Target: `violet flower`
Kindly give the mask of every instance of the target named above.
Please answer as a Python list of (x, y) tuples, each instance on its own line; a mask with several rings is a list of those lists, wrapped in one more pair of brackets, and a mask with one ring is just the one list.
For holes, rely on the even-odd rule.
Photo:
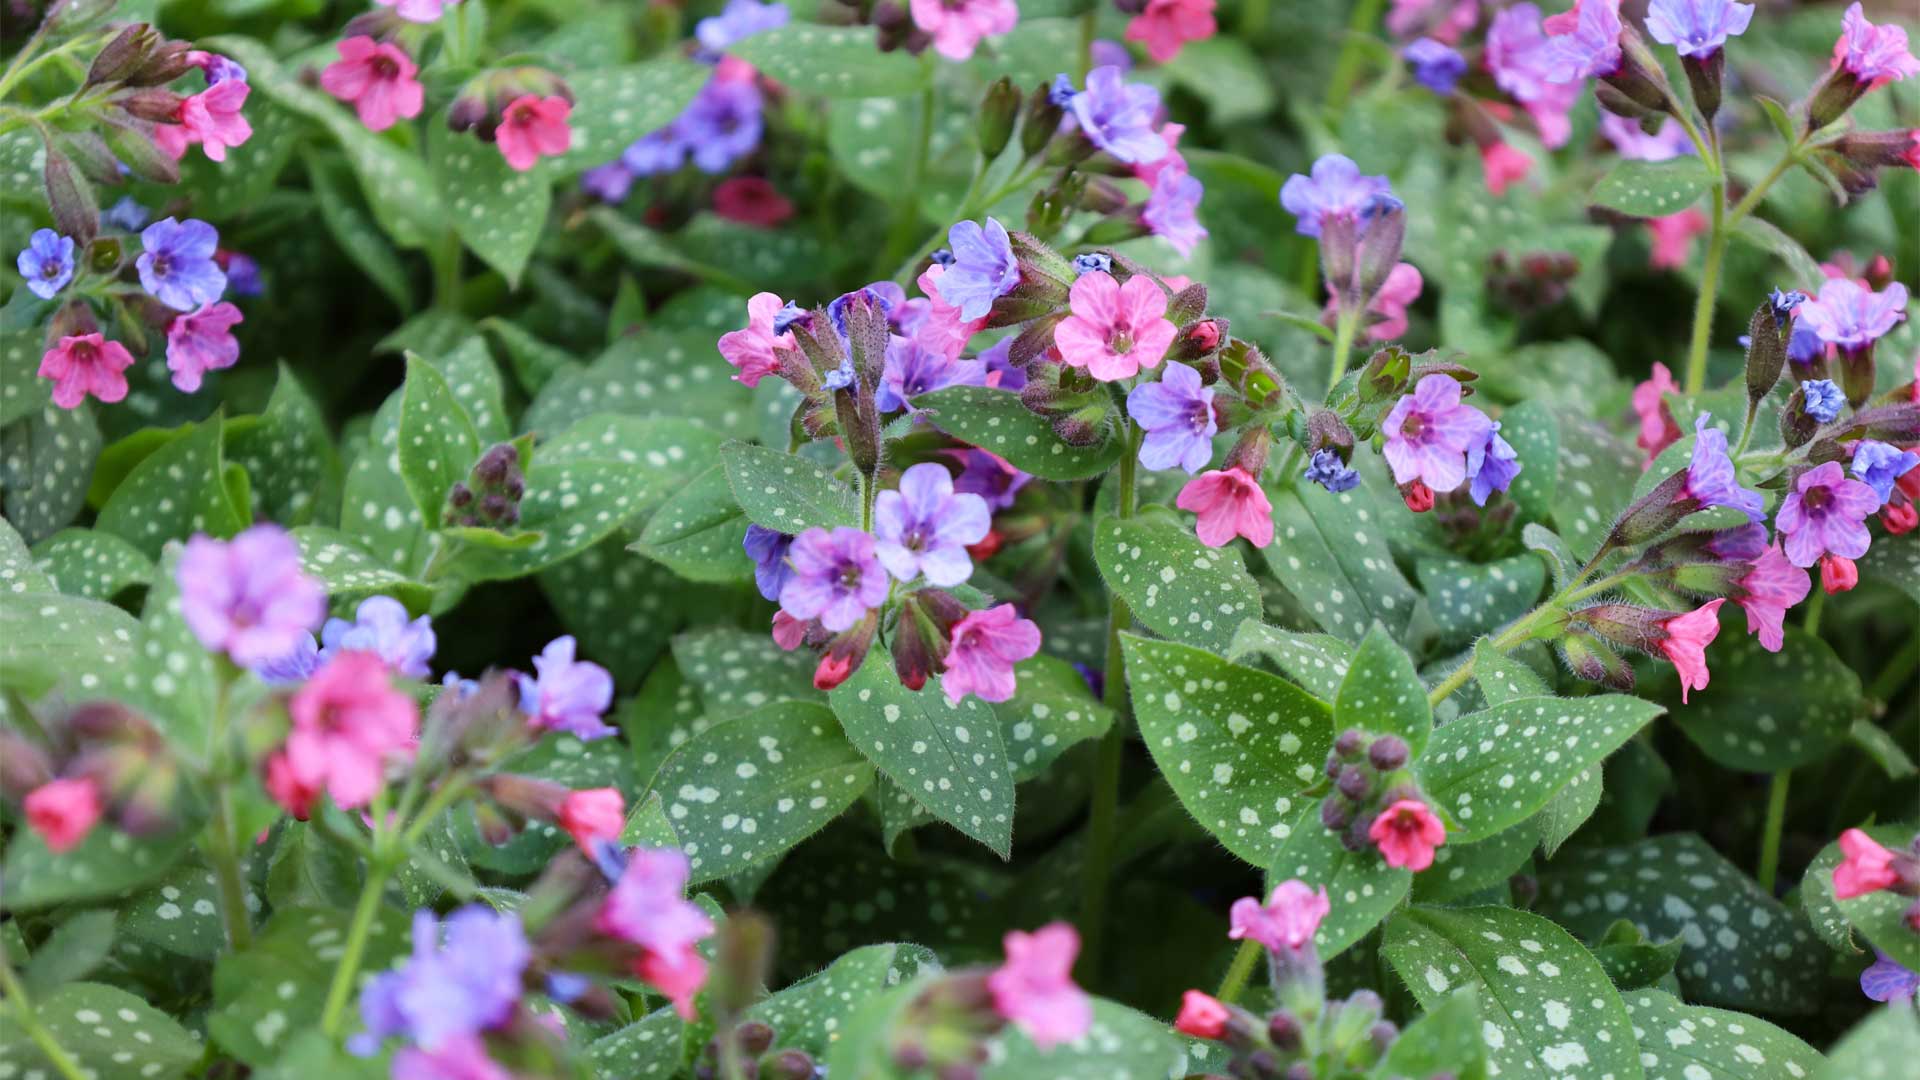
[(1701, 58), (1709, 56), (1720, 49), (1730, 37), (1745, 33), (1754, 12), (1754, 4), (1722, 0), (1652, 0), (1646, 18), (1648, 34), (1655, 40), (1674, 47), (1680, 56)]
[(762, 97), (754, 82), (710, 79), (674, 124), (696, 168), (710, 174), (720, 174), (759, 147), (763, 132)]
[(576, 660), (576, 639), (569, 634), (554, 639), (534, 660), (536, 675), (515, 674), (520, 696), (520, 708), (536, 729), (565, 731), (587, 741), (613, 734), (615, 729), (603, 722), (602, 717), (612, 703), (614, 685), (610, 673), (598, 664)]
[(1759, 492), (1739, 486), (1736, 469), (1729, 456), (1726, 434), (1710, 424), (1710, 414), (1702, 413), (1696, 418), (1696, 440), (1693, 447), (1687, 472), (1686, 491), (1704, 507), (1728, 506), (1744, 511), (1752, 522), (1764, 521), (1764, 498)]
[(787, 552), (793, 541), (793, 536), (755, 524), (749, 524), (743, 542), (744, 549), (755, 565), (755, 579), (757, 588), (764, 598), (777, 602), (782, 588), (792, 573), (786, 562)]
[(1396, 485), (1419, 481), (1438, 494), (1455, 490), (1467, 481), (1469, 455), (1478, 450), (1484, 452), (1493, 422), (1474, 407), (1462, 403), (1461, 383), (1449, 376), (1438, 373), (1423, 376), (1412, 393), (1400, 398), (1379, 428), (1385, 437), (1383, 455), (1393, 472)]
[(970, 321), (988, 316), (994, 301), (1012, 291), (1020, 282), (1020, 268), (1012, 250), (1008, 232), (1000, 222), (989, 216), (984, 226), (972, 221), (962, 221), (950, 227), (949, 238), (953, 260), (937, 280), (937, 291), (946, 303), (960, 310), (961, 320)]
[(1452, 94), (1458, 82), (1468, 72), (1468, 62), (1459, 52), (1431, 38), (1422, 37), (1412, 42), (1403, 49), (1402, 56), (1412, 70), (1415, 80), (1432, 92), (1444, 97)]
[(182, 617), (202, 645), (210, 651), (226, 652), (238, 665), (249, 666), (271, 662), (294, 652), (325, 615), (326, 592), (320, 583), (303, 572), (300, 550), (293, 538), (277, 525), (263, 524), (247, 528), (228, 542), (200, 534), (188, 539), (175, 571)]
[(474, 903), (448, 914), (443, 926), (430, 909), (420, 909), (413, 917), (413, 955), (402, 968), (377, 975), (361, 994), (360, 1009), (366, 1030), (352, 1040), (351, 1048), (358, 1054), (373, 1055), (382, 1040), (397, 1035), (428, 1048), (501, 1025), (511, 1016), (522, 994), (521, 980), (532, 953), (517, 916)]
[(1214, 389), (1203, 386), (1199, 371), (1185, 364), (1169, 361), (1160, 380), (1135, 386), (1127, 396), (1127, 414), (1145, 430), (1145, 439), (1137, 455), (1141, 465), (1150, 470), (1165, 470), (1177, 467), (1192, 475), (1206, 466), (1213, 453), (1212, 440), (1219, 430), (1213, 407)]
[(1011, 507), (1020, 490), (1032, 479), (1030, 475), (989, 451), (973, 448), (949, 452), (963, 461), (963, 469), (954, 482), (955, 491), (979, 495), (985, 499), (990, 509), (997, 511)]
[(786, 26), (791, 15), (784, 3), (760, 3), (755, 0), (729, 0), (720, 14), (703, 18), (696, 24), (695, 35), (701, 46), (712, 53), (720, 53), (738, 42), (754, 35)]
[(1351, 159), (1339, 154), (1329, 154), (1317, 159), (1310, 171), (1311, 175), (1294, 174), (1284, 183), (1280, 196), (1282, 206), (1298, 218), (1296, 231), (1300, 234), (1319, 238), (1324, 220), (1330, 216), (1348, 218), (1356, 222), (1356, 232), (1364, 232), (1366, 224), (1365, 209), (1379, 196), (1391, 196), (1391, 186), (1385, 176), (1365, 176)]
[(1620, 0), (1583, 0), (1567, 15), (1573, 17), (1570, 30), (1554, 34), (1550, 39), (1553, 70), (1549, 78), (1555, 83), (1567, 83), (1590, 77), (1603, 78), (1620, 70), (1624, 57), (1620, 42), (1623, 26), (1619, 12)]
[(966, 582), (973, 569), (967, 547), (984, 539), (991, 528), (991, 513), (984, 497), (955, 491), (952, 478), (943, 465), (922, 462), (903, 471), (898, 489), (879, 493), (874, 508), (874, 551), (881, 565), (897, 580), (906, 583), (924, 574), (928, 583), (946, 588)]
[(1141, 211), (1141, 220), (1151, 231), (1152, 235), (1164, 240), (1182, 256), (1190, 256), (1198, 242), (1208, 236), (1208, 230), (1197, 221), (1196, 212), (1204, 193), (1202, 182), (1190, 176), (1183, 163), (1160, 169), (1154, 180), (1151, 192)]
[(1877, 440), (1862, 440), (1854, 444), (1850, 471), (1853, 477), (1871, 487), (1878, 497), (1880, 505), (1884, 506), (1891, 497), (1895, 483), (1910, 470), (1920, 463), (1920, 453), (1902, 449)]
[(1470, 482), (1469, 495), (1477, 506), (1484, 506), (1493, 492), (1505, 492), (1521, 470), (1516, 451), (1498, 433), (1501, 426), (1499, 422), (1492, 422), (1484, 441), (1469, 449), (1467, 467)]
[(982, 385), (985, 380), (985, 366), (980, 360), (946, 356), (927, 348), (918, 341), (892, 334), (889, 341), (881, 381), (875, 393), (875, 405), (882, 413), (911, 407), (911, 398), (953, 385)]
[(35, 231), (30, 238), (28, 246), (20, 251), (17, 257), (16, 266), (29, 291), (43, 300), (50, 300), (72, 279), (75, 267), (74, 253), (75, 241), (50, 229), (43, 228)]
[(1074, 94), (1070, 100), (1071, 111), (1081, 130), (1092, 143), (1119, 161), (1131, 164), (1147, 164), (1164, 157), (1171, 149), (1154, 127), (1160, 104), (1159, 92), (1149, 85), (1124, 83), (1124, 73), (1117, 67), (1097, 67), (1088, 73), (1086, 89)]
[(1848, 351), (1864, 349), (1890, 332), (1903, 319), (1908, 296), (1906, 286), (1895, 281), (1882, 292), (1875, 292), (1849, 278), (1837, 277), (1824, 281), (1817, 297), (1800, 305), (1796, 317), (1796, 326), (1805, 325), (1824, 342)]
[(1882, 501), (1873, 487), (1861, 481), (1847, 478), (1839, 462), (1829, 461), (1800, 475), (1776, 512), (1775, 523), (1788, 558), (1796, 567), (1811, 567), (1827, 554), (1855, 560), (1866, 553), (1872, 541), (1864, 521), (1880, 507)]
[(214, 260), (219, 236), (214, 227), (197, 219), (181, 221), (168, 217), (146, 227), (140, 234), (144, 252), (136, 258), (136, 267), (143, 288), (167, 306), (179, 311), (191, 311), (218, 300), (226, 286), (226, 274)]
[(780, 606), (790, 616), (802, 622), (818, 618), (825, 629), (836, 634), (851, 628), (871, 610), (885, 602), (891, 582), (875, 551), (875, 537), (858, 529), (844, 526), (832, 529), (812, 528), (798, 534), (788, 552), (792, 573), (780, 592)]
[(365, 598), (356, 608), (354, 622), (334, 617), (328, 620), (320, 633), (325, 656), (345, 651), (362, 651), (374, 653), (396, 674), (413, 679), (426, 679), (430, 674), (429, 663), (436, 649), (437, 640), (428, 615), (411, 618), (407, 608), (396, 599), (382, 594)]
[(1304, 479), (1318, 484), (1331, 493), (1339, 494), (1357, 487), (1361, 481), (1360, 474), (1345, 463), (1333, 449), (1322, 448), (1313, 452), (1302, 474)]

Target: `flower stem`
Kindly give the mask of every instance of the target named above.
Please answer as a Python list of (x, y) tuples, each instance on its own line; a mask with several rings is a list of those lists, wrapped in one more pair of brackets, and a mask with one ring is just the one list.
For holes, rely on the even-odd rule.
[(85, 1080), (89, 1074), (83, 1072), (79, 1064), (40, 1021), (33, 1008), (26, 991), (6, 958), (5, 949), (0, 949), (0, 992), (4, 992), (4, 999), (15, 1015), (15, 1021), (59, 1075), (69, 1080)]
[(1215, 996), (1220, 1002), (1232, 1004), (1245, 988), (1257, 963), (1263, 946), (1252, 938), (1247, 938), (1241, 942)]
[(347, 1006), (352, 996), (352, 991), (392, 865), (390, 859), (381, 855), (377, 846), (376, 855), (368, 867), (367, 878), (355, 907), (343, 951), (330, 984), (321, 1019), (322, 1032), (330, 1039), (337, 1039)]
[(1696, 396), (1704, 390), (1708, 348), (1717, 296), (1721, 265), (1729, 237), (1726, 221), (1725, 195), (1726, 187), (1724, 177), (1716, 177), (1710, 192), (1712, 220), (1707, 253), (1702, 272), (1694, 317), (1686, 370), (1685, 393)]
[(1769, 791), (1769, 798), (1756, 877), (1761, 888), (1769, 895), (1774, 893), (1779, 862), (1779, 852), (1788, 795), (1791, 769), (1781, 769), (1772, 775)]
[(1337, 116), (1344, 110), (1360, 72), (1365, 45), (1364, 39), (1369, 36), (1381, 15), (1386, 0), (1360, 0), (1354, 5), (1342, 48), (1337, 60), (1327, 94), (1327, 107), (1330, 115)]
[(1357, 329), (1360, 313), (1341, 310), (1336, 319), (1335, 336), (1332, 346), (1332, 359), (1327, 390), (1329, 397), (1345, 374)]
[(1827, 596), (1824, 587), (1814, 591), (1806, 609), (1803, 626), (1804, 631), (1811, 636), (1818, 635)]
[(207, 853), (213, 865), (229, 947), (237, 951), (244, 949), (251, 943), (250, 916), (245, 903), (247, 895), (240, 860), (240, 850), (229, 764), (231, 686), (238, 672), (223, 661), (219, 674), (212, 728), (207, 753), (209, 778), (215, 794)]

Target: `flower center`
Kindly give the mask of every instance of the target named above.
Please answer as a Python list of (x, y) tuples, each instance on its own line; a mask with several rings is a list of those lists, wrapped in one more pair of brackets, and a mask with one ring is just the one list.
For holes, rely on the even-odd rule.
[(1823, 486), (1817, 486), (1802, 493), (1802, 510), (1809, 515), (1817, 517), (1824, 516), (1832, 499), (1832, 494), (1830, 488)]
[(1402, 425), (1402, 434), (1409, 440), (1417, 443), (1425, 441), (1429, 433), (1430, 429), (1427, 416), (1423, 413), (1413, 412), (1406, 417)]
[(46, 280), (53, 280), (59, 277), (63, 269), (62, 264), (56, 261), (48, 261), (42, 265), (40, 276)]
[(1189, 408), (1188, 423), (1194, 434), (1203, 436), (1212, 418), (1212, 410), (1209, 404), (1202, 402), (1196, 402)]
[(155, 253), (152, 258), (151, 265), (152, 272), (158, 277), (166, 277), (170, 271), (170, 257), (163, 253)]
[(841, 589), (849, 591), (857, 589), (861, 580), (861, 571), (858, 565), (849, 562), (840, 569), (838, 576), (838, 584)]
[(375, 58), (371, 64), (374, 73), (379, 79), (387, 80), (397, 78), (399, 71), (398, 65), (388, 56), (382, 55)]
[(1109, 336), (1109, 345), (1114, 353), (1122, 355), (1129, 353), (1134, 343), (1131, 325), (1123, 319), (1114, 325)]

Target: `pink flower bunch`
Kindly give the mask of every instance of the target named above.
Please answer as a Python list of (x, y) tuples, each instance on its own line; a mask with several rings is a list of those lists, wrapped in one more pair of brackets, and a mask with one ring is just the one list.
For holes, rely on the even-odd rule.
[(1042, 1050), (1083, 1037), (1092, 1025), (1092, 1009), (1090, 997), (1073, 982), (1071, 972), (1080, 947), (1079, 935), (1071, 924), (1056, 921), (1030, 933), (1014, 930), (1004, 936), (1005, 963), (988, 975), (987, 986), (997, 1013), (1020, 1028)]
[(288, 705), (293, 727), (282, 749), (268, 760), (268, 792), (293, 815), (304, 818), (322, 790), (344, 809), (367, 806), (384, 783), (388, 763), (411, 758), (418, 732), (419, 710), (413, 698), (391, 686), (386, 666), (375, 653), (345, 652), (333, 657), (295, 694)]
[(714, 932), (713, 922), (699, 906), (683, 898), (691, 870), (686, 856), (676, 848), (640, 849), (628, 853), (624, 868), (596, 915), (595, 926), (602, 932), (638, 947), (639, 953), (633, 963), (633, 973), (666, 995), (684, 1020), (694, 1020), (693, 997), (706, 982), (707, 964), (695, 946)]
[(1147, 0), (1145, 9), (1129, 22), (1124, 35), (1125, 39), (1143, 44), (1154, 63), (1166, 63), (1174, 59), (1188, 42), (1204, 40), (1214, 36), (1218, 29), (1215, 17), (1216, 0)]

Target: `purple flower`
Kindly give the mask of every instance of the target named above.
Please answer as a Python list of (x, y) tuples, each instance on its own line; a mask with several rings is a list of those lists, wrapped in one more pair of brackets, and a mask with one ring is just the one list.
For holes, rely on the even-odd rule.
[(490, 1057), (484, 1040), (476, 1036), (467, 1035), (448, 1038), (430, 1050), (419, 1047), (403, 1047), (394, 1054), (387, 1080), (514, 1080), (514, 1075)]
[(1903, 319), (1908, 296), (1906, 286), (1897, 282), (1890, 284), (1885, 291), (1876, 293), (1849, 278), (1831, 278), (1822, 284), (1818, 297), (1800, 305), (1796, 325), (1806, 325), (1823, 342), (1850, 351), (1864, 349), (1889, 332)]
[(985, 317), (996, 299), (1013, 290), (1020, 281), (1020, 270), (1005, 227), (995, 219), (987, 217), (985, 227), (972, 221), (962, 221), (952, 226), (949, 233), (953, 261), (936, 281), (936, 287), (945, 303), (960, 310), (962, 320), (969, 321)]
[(1854, 1), (1843, 14), (1842, 32), (1833, 50), (1834, 64), (1871, 88), (1920, 72), (1920, 62), (1910, 53), (1906, 28), (1891, 24), (1874, 25), (1865, 18), (1862, 4)]
[(325, 615), (326, 592), (320, 583), (303, 572), (299, 547), (292, 537), (276, 525), (262, 524), (248, 528), (227, 542), (201, 534), (188, 539), (176, 570), (182, 617), (205, 649), (226, 653), (238, 664), (249, 667), (277, 660), (295, 651)]
[(1165, 158), (1170, 149), (1164, 138), (1154, 130), (1154, 123), (1161, 104), (1159, 94), (1152, 86), (1124, 83), (1122, 70), (1114, 66), (1094, 68), (1088, 75), (1086, 89), (1074, 94), (1070, 100), (1070, 108), (1081, 130), (1092, 143), (1123, 163), (1146, 164)]
[(1548, 80), (1557, 83), (1570, 83), (1586, 77), (1605, 77), (1618, 71), (1624, 62), (1620, 43), (1622, 23), (1619, 13), (1620, 0), (1582, 0), (1575, 9), (1558, 18), (1573, 17), (1571, 31), (1557, 33), (1550, 37), (1550, 60), (1553, 68)]
[(1359, 473), (1347, 465), (1333, 449), (1322, 448), (1313, 452), (1303, 473), (1303, 478), (1320, 485), (1331, 493), (1340, 493), (1357, 487), (1361, 481)]
[(1125, 46), (1119, 42), (1106, 39), (1097, 39), (1091, 43), (1089, 51), (1091, 61), (1090, 67), (1112, 66), (1124, 73), (1130, 71), (1133, 63), (1132, 56)]
[(1777, 327), (1783, 330), (1794, 309), (1811, 298), (1807, 294), (1798, 290), (1781, 290), (1776, 288), (1770, 291), (1768, 299)]
[(537, 675), (516, 674), (521, 710), (536, 728), (565, 731), (587, 741), (613, 734), (615, 729), (603, 722), (602, 716), (611, 705), (614, 687), (611, 675), (600, 665), (575, 659), (576, 641), (570, 634), (553, 639), (533, 661)]
[(709, 174), (719, 174), (730, 168), (735, 161), (753, 152), (759, 146), (763, 129), (761, 94), (753, 82), (713, 78), (707, 83), (675, 123), (696, 167)]
[(1200, 181), (1190, 176), (1183, 164), (1162, 168), (1154, 179), (1153, 188), (1141, 212), (1141, 219), (1156, 236), (1166, 241), (1182, 256), (1189, 256), (1197, 243), (1208, 235), (1208, 231), (1197, 222), (1196, 211), (1203, 195), (1203, 187)]
[(1766, 550), (1770, 542), (1765, 526), (1757, 523), (1749, 523), (1734, 528), (1719, 531), (1707, 542), (1706, 549), (1715, 559), (1727, 562), (1756, 560)]
[(1800, 475), (1775, 514), (1775, 525), (1783, 541), (1783, 551), (1793, 565), (1807, 569), (1829, 553), (1850, 560), (1864, 555), (1870, 546), (1870, 536), (1864, 521), (1882, 505), (1878, 493), (1866, 483), (1847, 478), (1839, 462), (1829, 461)]
[(131, 233), (140, 230), (148, 221), (150, 217), (149, 212), (131, 196), (123, 196), (112, 206), (101, 213), (101, 224)]
[(1403, 59), (1409, 64), (1416, 80), (1423, 86), (1441, 96), (1451, 95), (1460, 79), (1468, 70), (1467, 61), (1459, 52), (1431, 38), (1422, 37), (1408, 44), (1402, 52)]
[(904, 584), (923, 574), (930, 584), (943, 587), (961, 584), (971, 575), (972, 563), (966, 547), (984, 539), (991, 528), (991, 514), (985, 499), (976, 494), (958, 493), (946, 468), (936, 463), (921, 463), (904, 470), (897, 490), (880, 492), (874, 508), (875, 554), (888, 573)]
[(755, 577), (757, 588), (764, 598), (777, 602), (781, 591), (791, 573), (786, 561), (787, 552), (793, 541), (793, 536), (750, 523), (742, 545), (755, 565)]
[(1078, 92), (1070, 75), (1064, 72), (1057, 74), (1049, 86), (1048, 95), (1051, 103), (1064, 109), (1071, 109), (1073, 98)]
[(857, 375), (850, 358), (844, 359), (839, 367), (825, 374), (823, 378), (823, 384), (827, 390), (841, 390), (853, 386), (857, 380)]
[(1754, 522), (1764, 520), (1764, 498), (1756, 491), (1740, 487), (1734, 465), (1729, 457), (1726, 434), (1710, 424), (1710, 414), (1702, 413), (1696, 418), (1696, 439), (1688, 466), (1686, 492), (1705, 507), (1728, 506), (1742, 510)]
[(1696, 153), (1695, 149), (1683, 126), (1670, 117), (1665, 119), (1658, 131), (1652, 135), (1647, 135), (1636, 121), (1603, 111), (1599, 123), (1600, 130), (1622, 158), (1652, 162), (1666, 161)]
[(677, 121), (637, 139), (622, 152), (619, 163), (636, 178), (664, 174), (678, 170), (685, 164), (690, 146), (682, 136)]
[(1203, 386), (1198, 370), (1177, 361), (1168, 361), (1160, 381), (1136, 385), (1127, 396), (1127, 414), (1145, 429), (1146, 436), (1137, 456), (1141, 465), (1151, 470), (1165, 470), (1177, 467), (1192, 475), (1203, 469), (1213, 455), (1212, 439), (1219, 431), (1213, 408), (1214, 389)]
[(143, 287), (167, 306), (180, 311), (190, 311), (218, 300), (226, 286), (226, 276), (214, 260), (219, 236), (214, 227), (196, 218), (181, 222), (169, 216), (146, 227), (141, 234), (143, 252), (136, 260), (136, 267)]
[(237, 297), (251, 297), (261, 295), (266, 291), (257, 261), (248, 255), (230, 252), (226, 257), (227, 291)]
[(1845, 394), (1832, 380), (1808, 380), (1801, 387), (1804, 398), (1804, 410), (1808, 416), (1822, 424), (1830, 423), (1836, 419), (1846, 402)]
[(1311, 168), (1311, 176), (1294, 174), (1284, 183), (1280, 196), (1282, 206), (1298, 218), (1296, 230), (1299, 234), (1316, 237), (1321, 235), (1322, 223), (1329, 216), (1351, 218), (1364, 231), (1363, 211), (1378, 196), (1391, 196), (1390, 184), (1385, 176), (1363, 176), (1355, 162), (1343, 155), (1331, 154), (1319, 158)]
[(619, 203), (625, 200), (637, 178), (636, 174), (624, 164), (623, 160), (617, 159), (606, 164), (587, 170), (580, 178), (581, 189), (599, 200), (609, 203)]
[(953, 385), (983, 385), (985, 381), (985, 366), (979, 359), (951, 358), (922, 346), (918, 341), (893, 334), (889, 341), (880, 383), (875, 396), (876, 407), (882, 412), (911, 407), (911, 398)]
[(1011, 391), (1018, 391), (1026, 386), (1028, 379), (1026, 371), (1013, 365), (1010, 360), (1010, 350), (1015, 338), (1008, 336), (978, 355), (978, 359), (982, 362), (984, 374), (983, 385)]
[(1072, 263), (1077, 274), (1084, 274), (1097, 272), (1106, 273), (1111, 273), (1112, 267), (1112, 259), (1109, 254), (1102, 252), (1092, 252), (1076, 255)]
[(772, 333), (777, 337), (785, 335), (796, 322), (808, 317), (810, 313), (793, 301), (788, 301), (776, 313), (772, 323)]
[(1891, 496), (1895, 482), (1920, 463), (1920, 453), (1902, 449), (1876, 440), (1862, 440), (1854, 444), (1850, 471), (1853, 477), (1871, 487), (1878, 497), (1880, 506), (1884, 506)]
[(1649, 35), (1661, 43), (1673, 46), (1682, 57), (1706, 57), (1720, 49), (1730, 37), (1745, 33), (1754, 12), (1754, 4), (1721, 0), (1652, 0), (1646, 18), (1646, 25)]
[(384, 1039), (397, 1035), (428, 1049), (499, 1026), (510, 1017), (522, 994), (521, 979), (532, 954), (517, 916), (477, 904), (459, 908), (445, 919), (444, 929), (431, 910), (421, 908), (413, 917), (413, 954), (402, 968), (377, 975), (363, 991), (359, 1007), (366, 1030), (351, 1041), (354, 1052), (370, 1056)]
[(73, 278), (75, 241), (50, 229), (43, 228), (33, 232), (28, 245), (17, 256), (16, 265), (30, 292), (42, 299), (51, 299)]
[(1519, 3), (1505, 9), (1494, 16), (1488, 28), (1484, 54), (1485, 62), (1499, 88), (1521, 102), (1535, 101), (1552, 95), (1555, 89), (1550, 78), (1552, 71), (1552, 46), (1542, 27), (1541, 12), (1533, 3)]
[(697, 23), (695, 33), (702, 47), (714, 53), (722, 52), (734, 44), (756, 34), (784, 27), (789, 21), (789, 11), (783, 3), (759, 3), (754, 0), (729, 0), (720, 15), (703, 18)]
[(1859, 981), (1863, 994), (1873, 1000), (1884, 1003), (1900, 1000), (1912, 1000), (1920, 989), (1920, 973), (1909, 970), (1876, 948), (1876, 961), (1861, 973)]
[(1498, 434), (1500, 423), (1492, 422), (1484, 441), (1469, 450), (1467, 468), (1470, 483), (1469, 494), (1476, 505), (1483, 506), (1493, 492), (1505, 492), (1521, 470), (1516, 451)]
[(963, 468), (954, 485), (956, 491), (980, 495), (995, 512), (1013, 505), (1019, 491), (1033, 478), (991, 452), (974, 448), (960, 451), (952, 451), (963, 461)]
[(378, 595), (368, 597), (358, 605), (353, 623), (337, 618), (329, 619), (322, 630), (321, 640), (326, 657), (344, 651), (365, 651), (374, 653), (395, 673), (408, 678), (425, 679), (429, 674), (429, 663), (437, 644), (430, 617), (426, 615), (410, 620), (407, 608), (392, 597)]
[(247, 82), (248, 74), (244, 66), (229, 58), (218, 54), (207, 54), (202, 67), (204, 77), (209, 86), (225, 81)]
[(1810, 364), (1824, 357), (1827, 346), (1818, 333), (1804, 319), (1796, 319), (1788, 342), (1787, 351), (1790, 361), (1801, 364)]
[(1469, 455), (1484, 448), (1493, 422), (1477, 409), (1461, 402), (1461, 383), (1449, 376), (1437, 373), (1423, 376), (1412, 394), (1404, 395), (1395, 405), (1379, 429), (1385, 434), (1383, 456), (1393, 471), (1395, 482), (1403, 485), (1419, 479), (1436, 494), (1453, 491), (1467, 481)]
[(321, 661), (318, 643), (311, 633), (303, 633), (294, 649), (286, 654), (252, 666), (251, 670), (266, 685), (277, 688), (295, 687), (303, 683), (319, 668)]
[(789, 616), (802, 621), (819, 619), (827, 631), (838, 633), (851, 628), (872, 609), (882, 605), (889, 592), (889, 577), (875, 554), (875, 538), (859, 529), (844, 526), (832, 529), (810, 528), (797, 536), (788, 552), (793, 574), (781, 589), (780, 606)]

